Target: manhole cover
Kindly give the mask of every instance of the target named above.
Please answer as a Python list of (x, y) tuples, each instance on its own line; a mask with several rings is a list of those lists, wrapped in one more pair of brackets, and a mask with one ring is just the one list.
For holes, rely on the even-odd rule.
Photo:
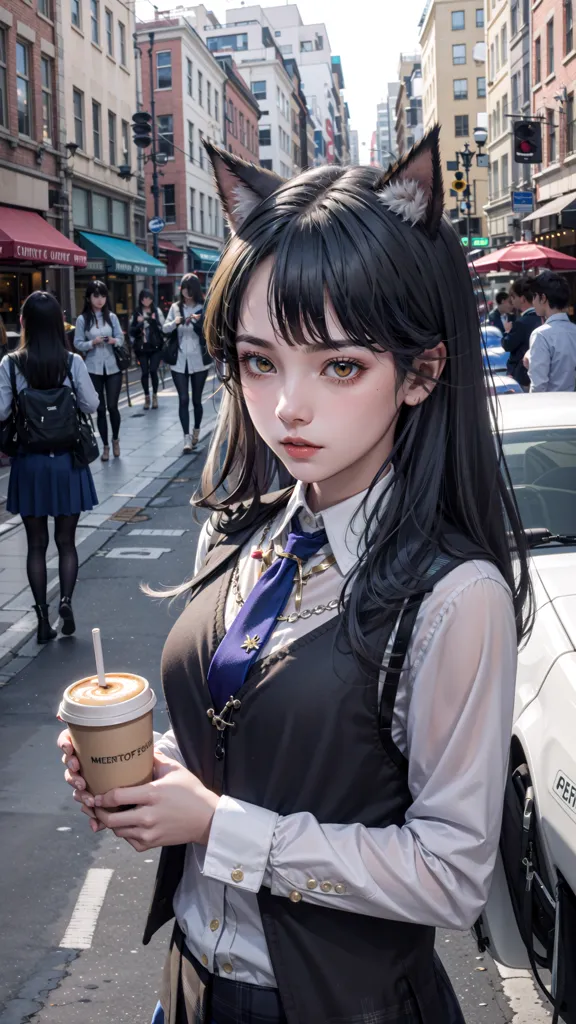
[(108, 518), (111, 520), (121, 522), (141, 522), (149, 520), (149, 516), (143, 513), (143, 507), (124, 507)]

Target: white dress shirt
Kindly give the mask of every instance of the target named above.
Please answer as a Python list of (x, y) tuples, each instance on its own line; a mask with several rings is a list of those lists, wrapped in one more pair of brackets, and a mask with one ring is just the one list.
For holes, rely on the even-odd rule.
[[(510, 591), (492, 563), (475, 561), (463, 564), (443, 578), (421, 604), (399, 685), (392, 726), (392, 737), (409, 761), (408, 783), (413, 799), (403, 827), (366, 828), (360, 824), (321, 823), (305, 811), (284, 816), (227, 796), (220, 797), (207, 847), (188, 845), (184, 873), (174, 900), (175, 915), (191, 951), (209, 970), (242, 982), (274, 987), (275, 980), (255, 895), (263, 884), (286, 899), (296, 891), (304, 900), (334, 909), (407, 922), (454, 928), (469, 928), (486, 901), (498, 844), (513, 709), (517, 652), (516, 629)], [(336, 557), (335, 567), (312, 577), (304, 588), (303, 610), (337, 598), (346, 577), (356, 566), (363, 528), (362, 493), (314, 515), (306, 503), (304, 486), (298, 483), (286, 509), (277, 514), (268, 537), (283, 542), (296, 512), (304, 530), (326, 529), (329, 544), (309, 564), (318, 564), (330, 550)], [(280, 622), (258, 656), (267, 656), (338, 613), (333, 610), (291, 623)], [(241, 551), (239, 582), (244, 599), (257, 581), (258, 564), (249, 554), (262, 541), (260, 530)], [(157, 749), (182, 761), (172, 730), (156, 742)], [(206, 522), (199, 541), (195, 571), (203, 564), (212, 530)], [(228, 629), (239, 609), (230, 587), (225, 608), (225, 622)], [(371, 502), (385, 500), (385, 488), (393, 482), (390, 474), (371, 495)], [(294, 610), (293, 595), (285, 614)]]
[(533, 331), (530, 338), (529, 358), (529, 373), (531, 381), (530, 391), (537, 392), (567, 391), (572, 393), (576, 388), (576, 326), (563, 311), (551, 315), (544, 324)]
[[(203, 362), (200, 341), (199, 337), (192, 323), (176, 325), (176, 318), (180, 316), (180, 307), (178, 303), (173, 303), (163, 326), (164, 334), (170, 334), (176, 329), (178, 333), (179, 349), (178, 362), (171, 368), (172, 372), (189, 373), (189, 374), (206, 371), (207, 367)], [(195, 304), (183, 306), (184, 318), (199, 314), (203, 308), (203, 304)]]
[[(89, 373), (100, 375), (112, 375), (120, 372), (115, 358), (113, 346), (122, 346), (124, 342), (124, 335), (116, 314), (110, 312), (110, 325), (105, 321), (101, 311), (96, 311), (89, 332), (86, 331), (84, 316), (81, 314), (77, 319), (75, 327), (74, 344), (75, 348), (85, 356), (85, 363)], [(107, 341), (94, 345), (94, 339), (99, 336), (113, 339), (113, 344)]]

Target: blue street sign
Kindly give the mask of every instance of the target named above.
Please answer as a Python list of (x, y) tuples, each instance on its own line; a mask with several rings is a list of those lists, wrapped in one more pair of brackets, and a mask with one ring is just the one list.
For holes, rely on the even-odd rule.
[(150, 232), (155, 233), (161, 232), (165, 227), (165, 221), (160, 217), (153, 217), (148, 223), (148, 228)]
[(512, 191), (512, 205), (514, 213), (527, 214), (533, 211), (534, 205), (534, 195), (533, 191)]

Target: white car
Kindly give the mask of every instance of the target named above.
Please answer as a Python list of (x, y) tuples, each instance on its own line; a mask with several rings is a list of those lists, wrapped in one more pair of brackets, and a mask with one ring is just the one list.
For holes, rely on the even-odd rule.
[(531, 570), (535, 594), (535, 623), (531, 637), (519, 653), (514, 719), (508, 782), (500, 850), (489, 901), (475, 931), (478, 939), (497, 961), (511, 968), (532, 968), (537, 976), (544, 967), (563, 1021), (576, 1022), (576, 393), (504, 395), (498, 402), (504, 454), (531, 549)]

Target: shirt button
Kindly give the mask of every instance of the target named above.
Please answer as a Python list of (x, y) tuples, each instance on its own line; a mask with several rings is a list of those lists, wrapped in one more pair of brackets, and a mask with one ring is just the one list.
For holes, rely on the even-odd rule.
[(302, 894), (295, 890), (290, 893), (290, 899), (293, 903), (297, 903), (301, 901), (302, 899)]
[(340, 895), (344, 894), (346, 891), (345, 887), (343, 884), (339, 883), (334, 886), (334, 889), (337, 894)]
[(307, 882), (307, 889), (312, 890), (316, 888), (318, 884), (316, 880), (314, 879), (309, 879)]
[(201, 957), (201, 963), (206, 967), (207, 967), (209, 962), (208, 960), (208, 956), (204, 953)]
[(210, 922), (210, 930), (214, 932), (218, 930), (220, 926), (220, 924), (219, 920), (215, 919)]
[(231, 877), (234, 882), (239, 883), (244, 880), (244, 872), (240, 869), (234, 869), (231, 873)]
[(233, 971), (233, 966), (229, 963), (224, 963), (222, 966), (223, 971), (228, 974), (231, 974)]
[(332, 884), (329, 882), (323, 882), (320, 887), (323, 893), (328, 893), (332, 891)]

